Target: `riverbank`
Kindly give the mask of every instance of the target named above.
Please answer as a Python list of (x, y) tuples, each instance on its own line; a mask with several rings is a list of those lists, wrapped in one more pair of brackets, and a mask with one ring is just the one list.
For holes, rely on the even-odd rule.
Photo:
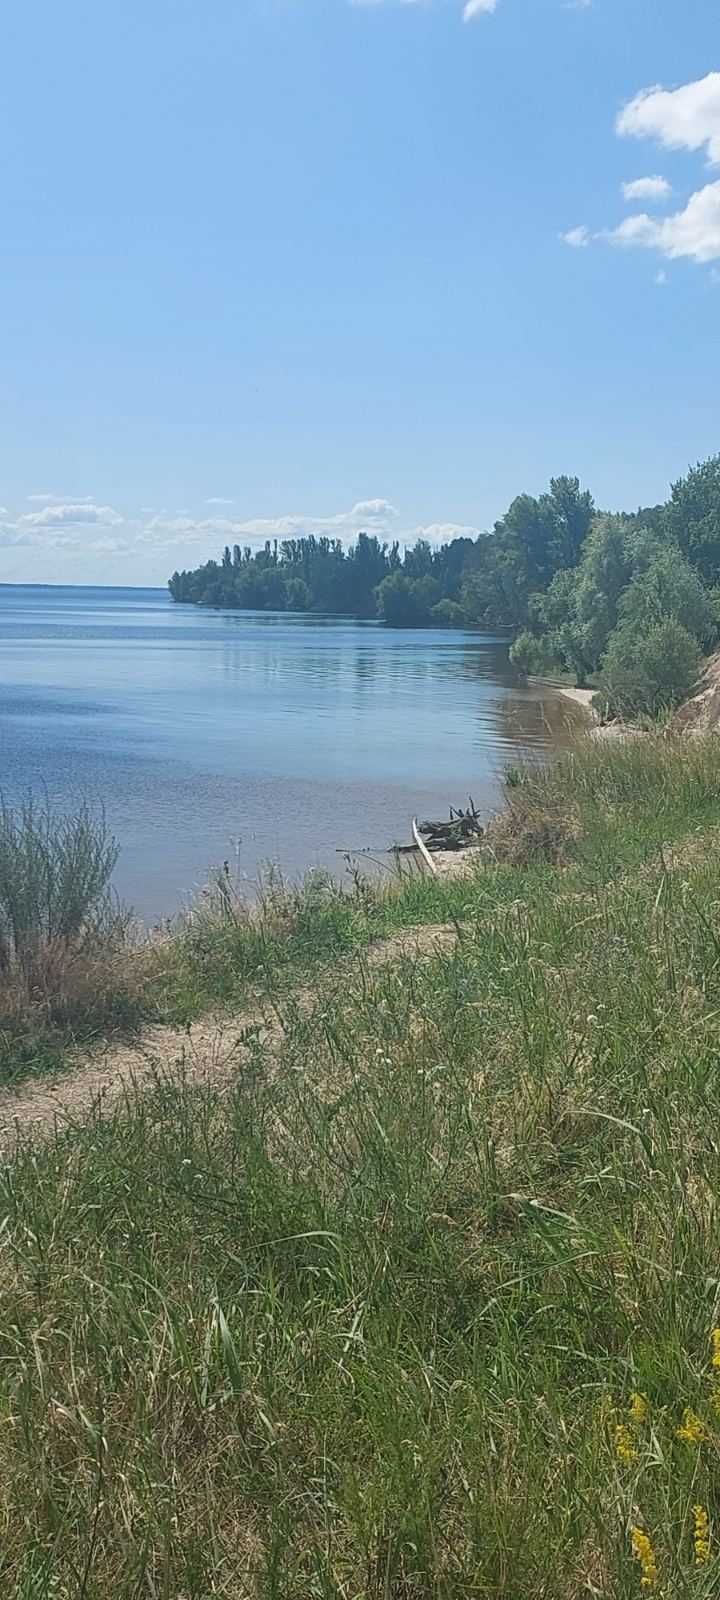
[(139, 1592), (292, 1600), (298, 1595), (509, 1595), (546, 1600), (548, 1570), (562, 1595), (633, 1594), (639, 1579), (630, 1527), (643, 1529), (667, 1592), (697, 1593), (692, 1507), (707, 1511), (711, 1529), (708, 1583), (717, 1560), (715, 1458), (720, 1442), (711, 1334), (717, 1322), (719, 1035), (716, 907), (720, 892), (720, 743), (648, 739), (605, 747), (586, 741), (552, 767), (515, 775), (490, 857), (470, 881), (406, 880), (394, 894), (359, 882), (351, 896), (309, 887), (291, 902), (267, 902), (259, 922), (205, 911), (146, 973), (156, 1004), (176, 1005), (175, 1026), (140, 1040), (133, 1071), (105, 1055), (111, 1093), (67, 1100), (67, 1115), (27, 1120), (2, 1166), (6, 1350), (0, 1373), (1, 1571), (8, 1594), (73, 1594), (79, 1572), (96, 1600), (134, 1600)]
[(558, 691), (565, 697), (580, 707), (590, 715), (593, 713), (593, 701), (595, 697), (596, 691), (591, 689), (583, 689), (575, 687), (561, 686)]

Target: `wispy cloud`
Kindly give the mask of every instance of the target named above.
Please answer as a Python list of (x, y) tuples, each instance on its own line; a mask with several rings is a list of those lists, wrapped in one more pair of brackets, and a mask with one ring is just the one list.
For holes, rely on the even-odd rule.
[(622, 191), (624, 199), (629, 202), (641, 201), (660, 202), (667, 200), (672, 193), (672, 187), (668, 180), (659, 175), (639, 178), (622, 184)]
[(315, 535), (338, 538), (346, 547), (355, 541), (361, 531), (376, 535), (380, 540), (411, 544), (421, 537), (436, 545), (459, 537), (478, 538), (479, 528), (450, 520), (415, 523), (403, 517), (397, 507), (385, 497), (368, 497), (345, 509), (321, 514), (291, 513), (258, 517), (238, 517), (157, 510), (148, 515), (148, 508), (122, 514), (110, 505), (90, 500), (58, 501), (48, 502), (39, 509), (15, 516), (0, 508), (0, 548), (58, 552), (59, 558), (74, 562), (82, 558), (115, 556), (136, 574), (151, 569), (156, 578), (165, 566), (194, 566), (210, 556), (218, 557), (224, 545), (238, 543), (258, 550), (268, 541)]
[[(492, 15), (497, 9), (500, 0), (464, 0), (462, 7), (462, 17), (466, 23), (485, 15)], [(375, 8), (388, 4), (392, 4), (419, 9), (432, 4), (434, 0), (348, 0), (352, 6), (368, 9)]]
[(317, 515), (298, 513), (263, 518), (235, 519), (228, 517), (195, 518), (189, 515), (157, 515), (148, 522), (138, 535), (140, 540), (168, 546), (183, 544), (222, 542), (244, 542), (261, 545), (267, 540), (297, 538), (312, 534), (324, 534), (345, 540), (352, 539), (362, 530), (384, 537), (391, 536), (400, 514), (390, 502), (380, 497), (357, 502), (351, 509), (330, 515)]
[(85, 500), (71, 503), (53, 503), (46, 506), (43, 510), (25, 514), (18, 519), (18, 528), (38, 530), (98, 525), (106, 527), (115, 527), (123, 524), (124, 518), (110, 506), (96, 504)]
[(498, 0), (467, 0), (463, 10), (463, 21), (468, 22), (480, 16), (494, 13), (497, 8)]
[(45, 495), (26, 498), (52, 500), (40, 510), (26, 513), (12, 518), (7, 509), (0, 509), (0, 542), (3, 546), (30, 546), (61, 549), (67, 551), (118, 551), (126, 544), (126, 535), (115, 532), (123, 526), (125, 519), (111, 506), (98, 504), (89, 500), (61, 502)]
[(585, 225), (580, 225), (560, 234), (561, 240), (567, 245), (574, 249), (585, 248), (589, 245), (591, 238), (591, 234), (589, 228)]
[(213, 496), (206, 499), (206, 504), (210, 506), (229, 506), (233, 504), (234, 499), (220, 496)]
[(75, 504), (91, 504), (94, 499), (94, 495), (77, 496), (66, 493), (62, 494), (54, 492), (36, 492), (27, 495), (28, 502), (41, 504), (60, 503), (71, 501)]

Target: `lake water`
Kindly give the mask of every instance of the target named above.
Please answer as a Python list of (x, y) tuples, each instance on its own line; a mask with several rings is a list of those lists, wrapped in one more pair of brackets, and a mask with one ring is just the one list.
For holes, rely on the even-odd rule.
[(510, 668), (506, 641), (473, 631), (390, 631), (376, 624), (265, 613), (215, 612), (172, 604), (164, 590), (0, 586), (0, 786), (8, 797), (43, 786), (53, 804), (68, 808), (80, 795), (102, 804), (122, 851), (115, 878), (119, 890), (149, 922), (170, 914), (205, 881), (208, 869), (226, 859), (251, 882), (266, 862), (275, 862), (291, 877), (317, 865), (343, 873), (342, 849), (379, 848), (408, 839), (412, 815), (444, 815), (470, 795), (486, 811), (498, 802), (503, 767), (521, 755), (539, 756), (567, 728), (568, 703), (521, 686)]

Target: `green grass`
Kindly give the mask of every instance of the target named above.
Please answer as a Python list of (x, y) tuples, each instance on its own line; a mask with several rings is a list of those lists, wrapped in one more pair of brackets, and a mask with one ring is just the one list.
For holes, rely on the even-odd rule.
[(605, 884), (656, 858), (664, 846), (720, 822), (720, 744), (712, 738), (674, 743), (659, 736), (610, 745), (585, 740), (550, 766), (514, 772), (508, 791), (509, 811), (490, 832), (487, 851), (478, 872), (465, 879), (435, 880), (408, 871), (395, 882), (370, 883), (361, 878), (345, 889), (315, 876), (298, 890), (269, 896), (258, 915), (220, 914), (215, 904), (197, 911), (164, 952), (159, 972), (150, 987), (153, 1003), (164, 1016), (182, 1023), (217, 1005), (241, 1005), (250, 984), (276, 990), (323, 965), (397, 931), (418, 924), (464, 921), (518, 900), (543, 901), (549, 894), (577, 892)]
[[(112, 1115), (15, 1153), (1, 1170), (3, 1247), (0, 1389), (0, 1593), (28, 1600), (209, 1600), (497, 1600), (573, 1600), (640, 1596), (642, 1571), (631, 1544), (633, 1526), (650, 1536), (658, 1576), (655, 1592), (667, 1598), (716, 1596), (720, 1574), (720, 1370), (712, 1368), (712, 1331), (720, 1322), (720, 856), (717, 849), (719, 751), (692, 743), (593, 749), (519, 786), (514, 833), (531, 855), (528, 867), (497, 865), (471, 884), (409, 884), (399, 898), (320, 902), (272, 936), (287, 958), (274, 991), (283, 1037), (273, 1050), (251, 1035), (229, 1090), (186, 1070), (164, 1076)], [(379, 967), (362, 950), (372, 935), (451, 915), (463, 926), (452, 955)], [(267, 951), (227, 926), (218, 948), (229, 974), (239, 946), (247, 957), (238, 989), (266, 973)], [(565, 818), (568, 865), (533, 859), (534, 842)], [(312, 1006), (297, 1004), (288, 977), (323, 962)], [(696, 1565), (694, 1506), (710, 1514), (710, 1561)], [(702, 1421), (697, 1443), (677, 1437), (688, 1409)], [(648, 1402), (644, 1421), (630, 1414), (635, 1393)], [(194, 971), (196, 928), (181, 960)]]
[(532, 905), (554, 894), (580, 892), (606, 884), (650, 861), (676, 840), (720, 822), (720, 750), (714, 738), (674, 743), (658, 735), (610, 746), (585, 740), (550, 766), (512, 773), (508, 791), (509, 811), (490, 832), (485, 860), (477, 873), (465, 880), (431, 880), (407, 869), (401, 878), (369, 882), (360, 877), (342, 887), (315, 875), (297, 889), (270, 887), (260, 906), (252, 911), (221, 894), (201, 902), (164, 943), (119, 954), (113, 947), (106, 963), (61, 967), (56, 991), (51, 982), (33, 1003), (0, 1008), (0, 1085), (60, 1072), (82, 1052), (115, 1036), (130, 1036), (151, 1021), (183, 1025), (208, 1011), (241, 1009), (258, 990), (275, 995), (404, 927), (494, 915), (495, 910), (520, 898)]

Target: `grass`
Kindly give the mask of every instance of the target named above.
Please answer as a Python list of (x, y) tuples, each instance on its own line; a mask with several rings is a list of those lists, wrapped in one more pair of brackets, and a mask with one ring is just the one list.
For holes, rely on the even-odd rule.
[[(469, 884), (409, 884), (395, 901), (360, 888), (347, 905), (328, 895), (267, 928), (289, 974), (313, 970), (315, 929), (322, 931), (322, 980), (311, 1008), (296, 1004), (289, 981), (272, 981), (283, 1038), (271, 1051), (251, 1034), (231, 1088), (184, 1070), (164, 1076), (113, 1114), (14, 1153), (1, 1170), (3, 1232), (0, 1391), (0, 1592), (26, 1600), (209, 1600), (497, 1600), (716, 1596), (720, 1574), (720, 1324), (720, 875), (717, 747), (646, 744), (584, 751), (512, 787), (515, 841), (524, 836), (527, 865), (495, 865)], [(462, 927), (454, 953), (380, 968), (362, 951), (372, 934), (451, 914)], [(213, 950), (229, 980), (239, 949), (245, 962), (237, 989), (268, 972), (269, 946), (228, 918), (204, 949), (197, 995), (208, 995)], [(167, 958), (191, 979), (211, 930), (193, 925)], [(553, 867), (538, 852), (551, 824), (566, 858)], [(340, 949), (357, 952), (353, 963), (327, 960)]]
[(357, 875), (348, 888), (315, 874), (297, 889), (269, 882), (260, 905), (250, 910), (222, 882), (179, 921), (171, 937), (157, 944), (132, 944), (132, 929), (120, 918), (110, 918), (109, 934), (64, 952), (53, 942), (43, 943), (30, 994), (25, 976), (18, 986), (5, 979), (0, 1000), (0, 1085), (60, 1072), (82, 1051), (115, 1036), (131, 1035), (151, 1021), (185, 1025), (204, 1012), (244, 1007), (257, 989), (274, 995), (404, 927), (487, 916), (520, 898), (532, 904), (558, 892), (581, 893), (610, 882), (656, 858), (662, 847), (720, 820), (720, 751), (713, 737), (677, 742), (659, 736), (608, 746), (585, 741), (550, 766), (510, 772), (507, 811), (492, 824), (480, 872), (466, 879), (432, 880), (408, 870), (402, 878), (372, 883)]
[(119, 852), (102, 816), (83, 803), (73, 814), (54, 813), (47, 799), (37, 801), (30, 794), (13, 808), (0, 795), (0, 1083), (62, 1066), (69, 1044), (79, 1039), (87, 1042), (112, 1030), (138, 1022), (144, 1013), (135, 968), (128, 958), (129, 917), (111, 896), (110, 881)]
[(359, 876), (348, 890), (316, 875), (297, 890), (270, 892), (254, 916), (230, 898), (199, 905), (165, 948), (150, 985), (154, 1004), (164, 1016), (181, 1023), (216, 1005), (241, 1005), (250, 983), (277, 990), (322, 965), (414, 924), (461, 921), (523, 899), (576, 892), (608, 883), (656, 857), (661, 849), (720, 820), (720, 746), (712, 738), (674, 743), (660, 736), (608, 745), (584, 741), (550, 766), (509, 773), (506, 812), (492, 823), (480, 871), (466, 879), (433, 879), (411, 872), (391, 883), (370, 883)]

